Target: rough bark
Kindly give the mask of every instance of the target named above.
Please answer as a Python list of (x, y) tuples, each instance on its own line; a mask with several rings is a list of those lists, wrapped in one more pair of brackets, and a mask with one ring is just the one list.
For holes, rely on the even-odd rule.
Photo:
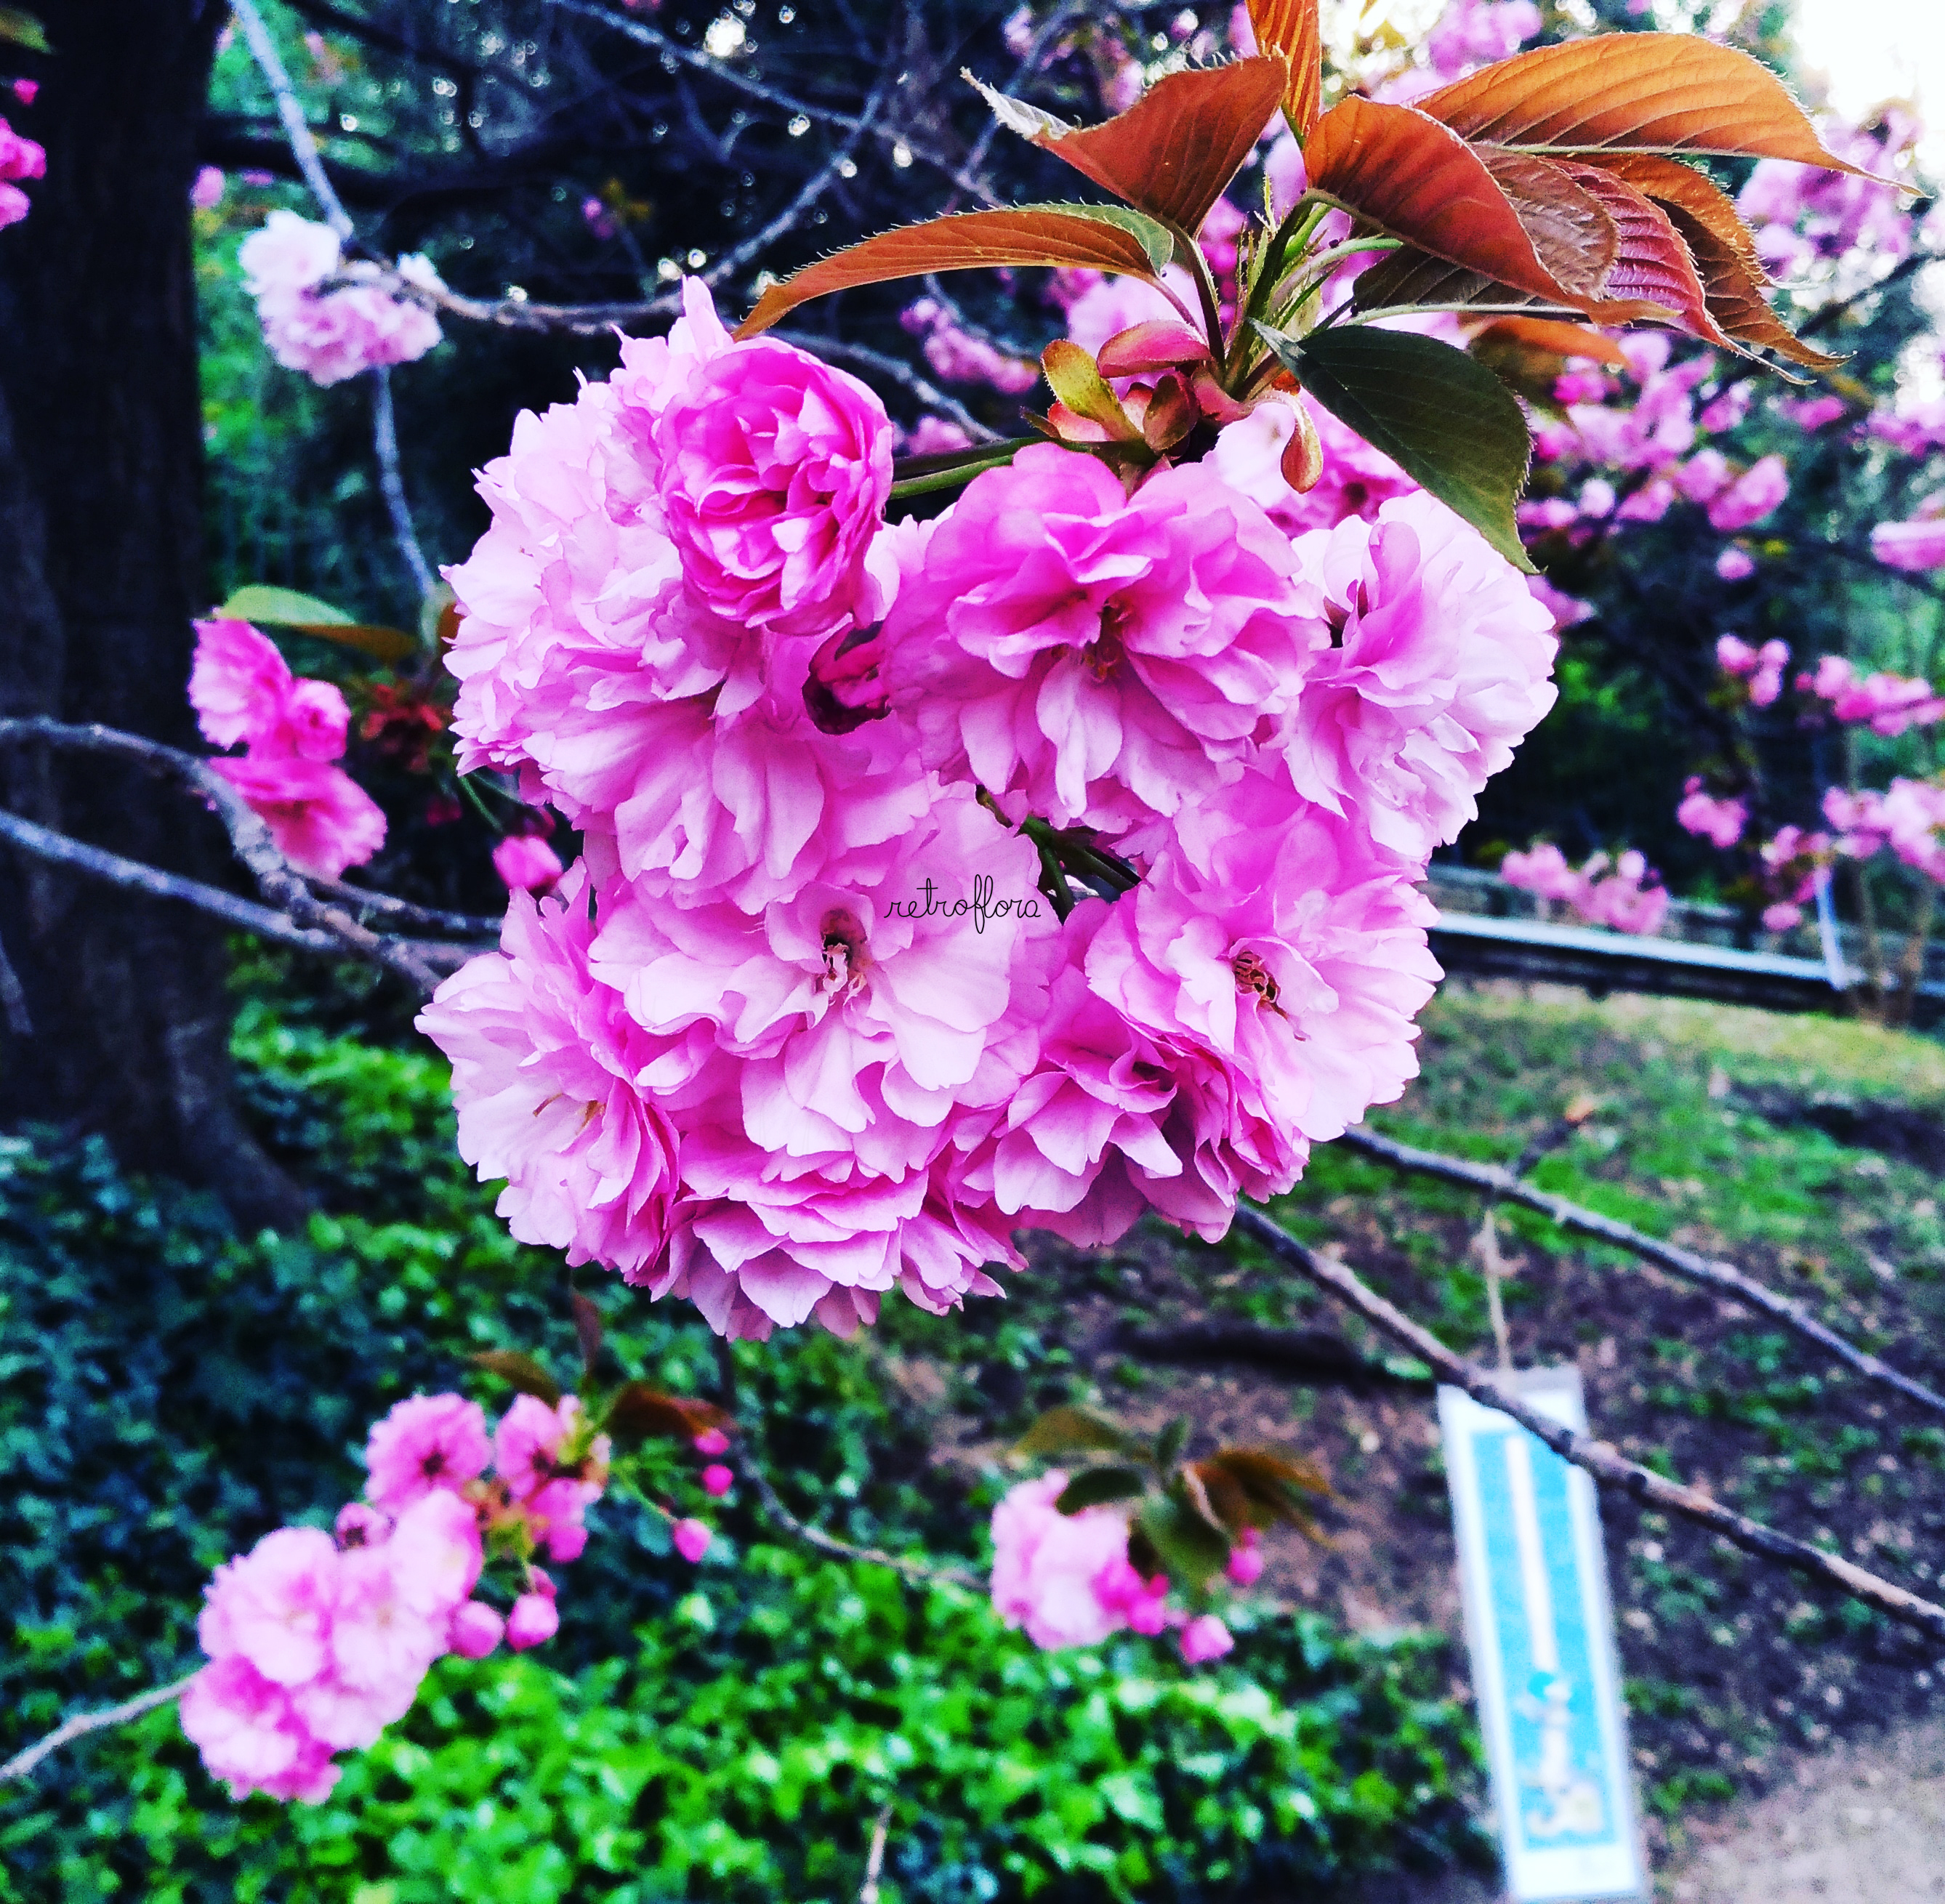
[[(30, 185), (31, 216), (0, 235), (0, 713), (102, 722), (180, 745), (196, 744), (184, 692), (193, 644), (192, 616), (205, 605), (200, 541), (202, 465), (196, 306), (188, 197), (214, 42), (227, 11), (216, 0), (39, 0), (54, 57), (23, 61), (43, 82), (36, 103), (12, 116), (48, 149), (48, 177)], [(232, 1087), (221, 929), (180, 907), (109, 890), (0, 850), (0, 944), (18, 974), (32, 1026), (28, 1037), (0, 1026), (0, 1123), (46, 1120), (106, 1135), (125, 1166), (165, 1172), (215, 1188), (242, 1222), (288, 1224), (301, 1213), (301, 1200), (239, 1125)], [(220, 883), (227, 855), (213, 821), (129, 769), (20, 752), (0, 759), (0, 800), (18, 814), (137, 859)]]

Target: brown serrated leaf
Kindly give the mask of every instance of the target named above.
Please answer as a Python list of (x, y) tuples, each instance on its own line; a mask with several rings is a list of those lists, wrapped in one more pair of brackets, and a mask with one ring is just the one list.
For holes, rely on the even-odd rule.
[(936, 273), (1000, 266), (1074, 266), (1133, 276), (1156, 284), (1174, 248), (1173, 235), (1151, 217), (1119, 207), (1050, 205), (963, 213), (883, 233), (807, 266), (782, 283), (771, 285), (735, 334), (741, 340), (760, 334), (806, 301), (848, 288)]
[(1667, 205), (1669, 219), (1691, 251), (1703, 284), (1709, 314), (1725, 334), (1736, 343), (1771, 351), (1792, 362), (1818, 371), (1833, 368), (1844, 359), (1820, 351), (1797, 338), (1763, 296), (1763, 280), (1714, 231), (1678, 206)]
[(1283, 111), (1300, 143), (1306, 140), (1316, 123), (1321, 110), (1322, 52), (1318, 0), (1247, 0), (1251, 30), (1259, 51), (1282, 54), (1288, 64), (1288, 77)]
[(1476, 355), (1480, 343), (1489, 339), (1515, 344), (1564, 359), (1578, 358), (1625, 368), (1627, 359), (1617, 342), (1601, 331), (1558, 320), (1509, 316), (1493, 319), (1474, 334), (1473, 346)]
[(1658, 307), (1683, 329), (1718, 346), (1728, 344), (1707, 309), (1705, 290), (1688, 246), (1663, 208), (1619, 175), (1600, 165), (1562, 160), (1561, 167), (1586, 189), (1600, 197), (1620, 236), (1620, 254), (1608, 279), (1604, 301), (1590, 313), (1598, 322), (1625, 322), (1612, 313), (1634, 309), (1641, 303)]
[(1691, 33), (1608, 33), (1518, 54), (1440, 88), (1416, 101), (1419, 109), (1470, 140), (1590, 156), (1611, 149), (1780, 159), (1867, 176), (1824, 147), (1802, 109), (1777, 76), (1750, 55)]
[(734, 1418), (722, 1408), (698, 1398), (670, 1396), (638, 1381), (628, 1382), (615, 1396), (600, 1425), (621, 1446), (632, 1449), (649, 1438), (667, 1438), (689, 1442), (711, 1428), (727, 1434), (735, 1431)]
[(1518, 211), (1478, 153), (1448, 128), (1414, 109), (1352, 97), (1342, 101), (1319, 119), (1304, 155), (1311, 186), (1336, 200), (1360, 218), (1421, 251), (1559, 306), (1578, 310), (1586, 300), (1549, 270)]
[(470, 1358), (474, 1364), (500, 1377), (519, 1392), (534, 1395), (550, 1407), (557, 1406), (563, 1394), (559, 1386), (535, 1359), (519, 1351), (480, 1351)]
[(1609, 274), (1620, 254), (1620, 234), (1601, 199), (1576, 181), (1565, 168), (1536, 155), (1505, 147), (1475, 145), (1473, 149), (1514, 207), (1542, 263), (1558, 282), (1583, 298), (1595, 299), (1606, 294)]
[(1197, 233), (1217, 199), (1244, 162), (1286, 94), (1287, 67), (1281, 55), (1260, 55), (1213, 68), (1170, 74), (1157, 81), (1131, 108), (1100, 125), (1054, 136), (1040, 133), (1033, 140), (1129, 205), (1189, 235)]

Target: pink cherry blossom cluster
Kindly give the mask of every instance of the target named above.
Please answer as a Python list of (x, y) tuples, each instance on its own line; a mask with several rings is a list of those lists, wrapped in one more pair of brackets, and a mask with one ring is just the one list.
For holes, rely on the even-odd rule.
[(1796, 682), (1799, 692), (1825, 703), (1829, 717), (1842, 724), (1866, 724), (1881, 737), (1894, 738), (1914, 726), (1933, 726), (1945, 717), (1945, 698), (1936, 695), (1928, 680), (1881, 671), (1860, 678), (1851, 662), (1842, 657), (1826, 655), (1820, 659), (1814, 670), (1799, 674)]
[[(1045, 1650), (1096, 1645), (1122, 1630), (1152, 1636), (1173, 1628), (1184, 1659), (1193, 1665), (1219, 1658), (1232, 1649), (1235, 1640), (1222, 1620), (1212, 1613), (1194, 1615), (1168, 1604), (1171, 1583), (1163, 1573), (1145, 1579), (1130, 1558), (1130, 1521), (1125, 1511), (1104, 1505), (1063, 1514), (1056, 1505), (1070, 1477), (1058, 1469), (1013, 1487), (995, 1507), (991, 1522), (994, 1551), (991, 1589), (994, 1607), (1009, 1627), (1023, 1628), (1033, 1644)], [(1259, 1535), (1246, 1529), (1232, 1550), (1226, 1572), (1232, 1584), (1247, 1587), (1260, 1577), (1263, 1565)]]
[[(333, 1534), (310, 1526), (279, 1528), (216, 1571), (198, 1625), (208, 1660), (181, 1696), (181, 1723), (209, 1769), (239, 1798), (254, 1791), (315, 1804), (329, 1793), (340, 1773), (334, 1753), (366, 1748), (410, 1708), (430, 1666), (449, 1652), (479, 1659), (505, 1640), (516, 1650), (542, 1643), (558, 1629), (554, 1584), (529, 1557), (571, 1561), (585, 1547), (584, 1511), (604, 1490), (606, 1438), (591, 1434), (572, 1396), (552, 1407), (529, 1395), (518, 1396), (489, 1438), (479, 1405), (451, 1394), (409, 1397), (373, 1426), (368, 1445), (366, 1498), (341, 1510)], [(524, 1582), (506, 1616), (473, 1594), (489, 1554), (507, 1557)]]
[[(267, 345), (278, 362), (328, 387), (375, 368), (415, 362), (442, 341), (441, 329), (433, 313), (415, 300), (393, 297), (380, 282), (378, 266), (344, 260), (338, 235), (329, 226), (279, 209), (271, 212), (264, 226), (244, 241), (238, 252), (246, 288), (254, 299)], [(442, 288), (436, 272), (424, 257), (409, 254), (396, 261), (397, 276), (431, 291)], [(342, 280), (334, 288), (319, 289), (333, 279)]]
[(376, 803), (335, 763), (344, 755), (348, 739), (349, 709), (339, 689), (322, 680), (295, 677), (274, 643), (247, 623), (233, 618), (196, 623), (198, 637), (188, 692), (205, 738), (218, 747), (244, 744), (244, 755), (214, 759), (210, 766), (236, 787), (288, 858), (302, 869), (332, 879), (370, 858), (384, 843), (387, 821)]
[(1460, 76), (1476, 67), (1507, 59), (1541, 31), (1543, 21), (1540, 8), (1531, 0), (1451, 0), (1425, 42), (1431, 68), (1441, 81)]
[[(1923, 572), (1945, 566), (1945, 493), (1935, 493), (1925, 499), (1910, 519), (1879, 523), (1871, 530), (1871, 545), (1873, 555), (1885, 565), (1909, 572)], [(1940, 445), (1945, 445), (1945, 402), (1940, 402)]]
[(1685, 785), (1683, 798), (1675, 811), (1676, 822), (1690, 833), (1706, 837), (1719, 849), (1725, 849), (1739, 843), (1749, 822), (1747, 803), (1738, 797), (1720, 797), (1709, 793), (1700, 776), (1691, 776)]
[[(42, 145), (17, 133), (4, 118), (0, 118), (0, 230), (25, 219), (31, 208), (30, 201), (15, 181), (42, 178), (45, 174), (45, 153)], [(31, 94), (23, 97), (30, 101)]]
[(1758, 850), (1764, 883), (1771, 898), (1761, 915), (1765, 929), (1781, 932), (1794, 927), (1802, 921), (1804, 904), (1812, 898), (1836, 850), (1836, 842), (1823, 833), (1807, 833), (1795, 824), (1786, 824)]
[(461, 769), (500, 768), (581, 831), (586, 850), (547, 901), (514, 895), (501, 948), (448, 979), (420, 1022), (452, 1059), (462, 1154), (505, 1188), (498, 1206), (516, 1234), (696, 1303), (720, 1332), (752, 1338), (810, 1319), (848, 1332), (894, 1287), (935, 1312), (996, 1289), (989, 1268), (1020, 1264), (1013, 1233), (1041, 1226), (1083, 1243), (1117, 1237), (1147, 1209), (1209, 1238), (1225, 1234), (1238, 1197), (1287, 1190), (1308, 1154), (1414, 1075), (1414, 1018), (1436, 981), (1416, 879), (1552, 698), (1551, 622), (1512, 568), (1444, 507), (1414, 492), (1295, 534), (1209, 461), (1161, 467), (1132, 485), (1094, 456), (1048, 442), (975, 479), (936, 519), (887, 525), (892, 428), (875, 397), (848, 376), (773, 338), (732, 341), (695, 282), (667, 338), (624, 340), (618, 374), (516, 430), (512, 454), (485, 473), (494, 525), (452, 579), (464, 612), (452, 653)]
[(1737, 198), (1738, 210), (1755, 230), (1757, 253), (1768, 270), (1785, 281), (1806, 277), (1820, 267), (1849, 260), (1867, 260), (1872, 277), (1880, 276), (1910, 253), (1913, 228), (1897, 187), (1879, 182), (1906, 159), (1920, 128), (1911, 114), (1894, 107), (1886, 109), (1876, 134), (1827, 119), (1820, 131), (1826, 147), (1870, 176), (1812, 168), (1772, 159), (1759, 162)]
[(1760, 709), (1773, 705), (1780, 697), (1790, 651), (1788, 644), (1777, 639), (1766, 642), (1758, 649), (1734, 635), (1724, 635), (1717, 640), (1716, 658), (1718, 667), (1729, 680), (1746, 683), (1746, 694), (1749, 704)]
[[(1534, 430), (1535, 455), (1543, 461), (1579, 464), (1623, 478), (1626, 491), (1606, 473), (1583, 477), (1577, 495), (1545, 498), (1521, 505), (1519, 519), (1532, 532), (1565, 531), (1577, 544), (1614, 531), (1623, 525), (1659, 521), (1678, 500), (1703, 505), (1714, 529), (1734, 535), (1767, 519), (1789, 494), (1789, 475), (1781, 457), (1771, 454), (1743, 467), (1713, 448), (1696, 448), (1703, 434), (1734, 429), (1746, 417), (1750, 400), (1746, 385), (1732, 385), (1696, 411), (1697, 393), (1717, 374), (1716, 360), (1706, 353), (1669, 364), (1670, 340), (1666, 333), (1626, 335), (1617, 340), (1629, 366), (1626, 380), (1611, 376), (1590, 361), (1568, 368), (1555, 384), (1564, 418), (1539, 420)], [(1742, 559), (1725, 578), (1736, 579), (1754, 567), (1744, 551), (1727, 550)]]
[(1006, 394), (1019, 394), (1033, 388), (1041, 374), (1037, 363), (1005, 353), (988, 340), (965, 328), (955, 313), (936, 298), (926, 296), (914, 302), (901, 313), (900, 324), (909, 334), (923, 339), (922, 353), (932, 369), (945, 381), (983, 384)]
[(1851, 858), (1866, 858), (1888, 847), (1897, 859), (1935, 882), (1945, 884), (1945, 785), (1898, 776), (1884, 792), (1832, 787), (1826, 791), (1823, 804), (1824, 818), (1836, 832), (1836, 851)]
[(1508, 852), (1500, 866), (1501, 877), (1509, 884), (1548, 901), (1564, 905), (1584, 922), (1642, 937), (1657, 935), (1665, 922), (1670, 901), (1669, 894), (1639, 851), (1626, 850), (1617, 857), (1597, 852), (1577, 869), (1552, 843), (1540, 842), (1527, 851)]

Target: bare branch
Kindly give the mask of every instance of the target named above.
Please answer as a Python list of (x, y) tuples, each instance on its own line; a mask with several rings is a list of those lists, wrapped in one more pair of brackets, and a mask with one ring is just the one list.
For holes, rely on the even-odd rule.
[(1412, 1148), (1367, 1129), (1354, 1127), (1337, 1141), (1404, 1169), (1486, 1191), (1492, 1195), (1540, 1211), (1567, 1231), (1592, 1237), (1629, 1252), (1691, 1282), (1722, 1294), (1783, 1323), (1860, 1374), (1937, 1413), (1945, 1413), (1945, 1397), (1857, 1346), (1819, 1320), (1806, 1306), (1766, 1286), (1732, 1265), (1651, 1237), (1619, 1221), (1536, 1188), (1502, 1167)]
[(0, 1783), (26, 1778), (48, 1755), (74, 1739), (96, 1731), (126, 1724), (177, 1699), (196, 1675), (193, 1674), (170, 1684), (149, 1690), (119, 1705), (97, 1712), (78, 1715), (67, 1721), (49, 1734), (0, 1766)]
[(883, 1862), (893, 1807), (892, 1801), (887, 1800), (880, 1809), (875, 1822), (868, 1849), (865, 1878), (858, 1896), (858, 1904), (878, 1904)]
[(0, 1021), (16, 1038), (24, 1040), (33, 1036), (32, 1018), (23, 987), (5, 952), (4, 942), (0, 942)]
[(371, 369), (375, 452), (379, 467), (381, 488), (400, 553), (412, 575), (421, 601), (432, 592), (435, 579), (419, 542), (402, 481), (389, 366), (381, 365)]
[[(983, 1595), (990, 1591), (989, 1581), (965, 1569), (933, 1567), (877, 1549), (857, 1545), (834, 1537), (802, 1521), (784, 1505), (757, 1461), (745, 1450), (735, 1456), (738, 1466), (755, 1491), (766, 1515), (788, 1535), (831, 1557), (887, 1567), (917, 1585), (953, 1585)], [(732, 1348), (726, 1338), (717, 1337), (714, 1342), (723, 1405), (733, 1413), (735, 1406), (736, 1379)]]
[(293, 154), (307, 184), (331, 227), (342, 241), (355, 237), (355, 228), (329, 180), (296, 91), (282, 63), (274, 40), (252, 0), (232, 0), (231, 11), (242, 28), (252, 57), (270, 87)]
[(339, 902), (356, 913), (381, 915), (404, 929), (418, 928), (435, 932), (496, 940), (504, 923), (502, 919), (480, 915), (472, 915), (423, 907), (390, 895), (339, 880), (298, 870), (311, 890)]
[(1518, 1423), (1564, 1459), (1589, 1472), (1597, 1482), (1686, 1519), (1755, 1554), (1816, 1579), (1937, 1641), (1945, 1641), (1945, 1609), (1833, 1554), (1729, 1509), (1697, 1488), (1669, 1480), (1623, 1457), (1612, 1445), (1573, 1431), (1540, 1413), (1486, 1371), (1460, 1357), (1366, 1284), (1347, 1266), (1312, 1252), (1260, 1210), (1245, 1204), (1238, 1209), (1235, 1226), (1433, 1368), (1441, 1379)]
[(214, 808), (230, 836), (233, 849), (272, 907), (298, 925), (319, 929), (347, 951), (377, 963), (425, 994), (435, 989), (442, 974), (479, 948), (407, 941), (375, 935), (344, 910), (314, 898), (301, 875), (277, 847), (267, 826), (233, 787), (205, 761), (152, 740), (98, 725), (69, 726), (44, 717), (0, 719), (0, 746), (38, 741), (63, 750), (115, 755), (163, 775)]
[(28, 854), (113, 885), (189, 904), (235, 927), (307, 952), (344, 956), (344, 948), (328, 932), (297, 927), (282, 913), (197, 881), (175, 875), (75, 840), (67, 836), (0, 810), (0, 838)]

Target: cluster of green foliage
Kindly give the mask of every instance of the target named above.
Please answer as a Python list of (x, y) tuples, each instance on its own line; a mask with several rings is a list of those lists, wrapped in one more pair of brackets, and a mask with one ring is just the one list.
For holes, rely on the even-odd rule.
[[(1049, 1656), (1002, 1628), (982, 1596), (787, 1546), (741, 1500), (706, 1502), (686, 1450), (669, 1450), (642, 1477), (653, 1498), (722, 1529), (699, 1570), (671, 1554), (661, 1517), (620, 1489), (600, 1504), (587, 1554), (559, 1572), (563, 1631), (542, 1653), (441, 1662), (415, 1708), (317, 1808), (232, 1801), (203, 1772), (168, 1709), (66, 1749), (0, 1802), (0, 1899), (485, 1900), (849, 1899), (857, 1893), (875, 1820), (886, 1816), (883, 1897), (957, 1904), (1017, 1897), (1212, 1899), (1327, 1881), (1410, 1855), (1446, 1862), (1479, 1853), (1463, 1801), (1477, 1779), (1471, 1727), (1446, 1693), (1450, 1661), (1442, 1640), (1347, 1641), (1318, 1617), (1238, 1617), (1238, 1647), (1218, 1668), (1191, 1671), (1154, 1641)], [(99, 1146), (49, 1135), (0, 1147), (0, 1487), (10, 1508), (0, 1588), (14, 1629), (0, 1662), (0, 1753), (194, 1666), (193, 1618), (210, 1569), (280, 1521), (325, 1519), (358, 1488), (365, 1425), (404, 1393), (466, 1386), (491, 1405), (504, 1394), (466, 1358), (485, 1348), (524, 1348), (568, 1376), (578, 1357), (559, 1259), (513, 1244), (454, 1153), (442, 1065), (248, 1005), (237, 1037), (261, 1127), (325, 1204), (306, 1237), (236, 1237), (210, 1205), (169, 1185), (125, 1179)], [(997, 1486), (942, 1487), (872, 1363), (878, 1346), (807, 1335), (741, 1357), (744, 1419), (775, 1425), (767, 1459), (797, 1511), (847, 1538), (979, 1564), (981, 1523)], [(640, 1375), (676, 1393), (714, 1390), (713, 1345), (694, 1314), (591, 1278), (609, 1330), (600, 1375)], [(1010, 1434), (1070, 1379), (1032, 1328), (982, 1305), (980, 1352), (1017, 1376), (996, 1425)]]

